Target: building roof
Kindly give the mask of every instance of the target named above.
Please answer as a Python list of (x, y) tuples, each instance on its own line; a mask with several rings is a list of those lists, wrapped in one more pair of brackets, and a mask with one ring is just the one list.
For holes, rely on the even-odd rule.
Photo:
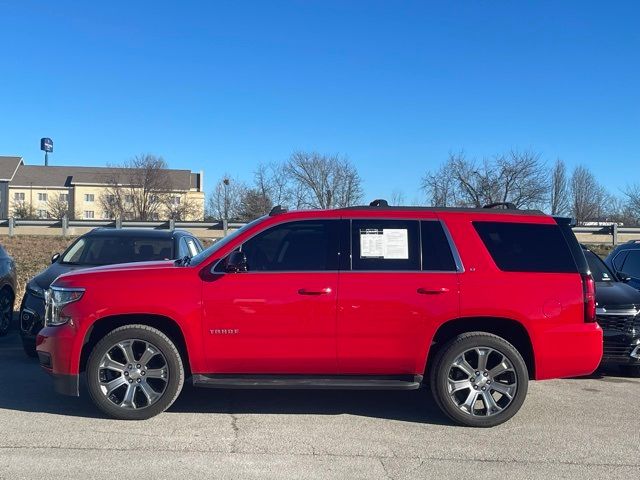
[(22, 158), (15, 156), (0, 156), (0, 181), (10, 181), (15, 174), (18, 167), (22, 162)]
[[(11, 186), (56, 187), (68, 187), (74, 185), (106, 185), (117, 179), (118, 183), (125, 185), (130, 178), (131, 169), (106, 167), (57, 166), (21, 165), (11, 180), (10, 176), (6, 179), (11, 181)], [(194, 174), (188, 170), (167, 169), (166, 172), (173, 190), (187, 190), (198, 187), (198, 174)], [(3, 171), (3, 165), (0, 161), (0, 178)]]

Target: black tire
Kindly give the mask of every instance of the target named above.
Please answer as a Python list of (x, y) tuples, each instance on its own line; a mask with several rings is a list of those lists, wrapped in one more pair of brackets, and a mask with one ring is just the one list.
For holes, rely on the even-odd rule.
[[(86, 371), (89, 394), (98, 408), (111, 417), (124, 420), (144, 420), (160, 414), (172, 405), (182, 390), (185, 376), (182, 358), (174, 343), (162, 332), (149, 326), (133, 324), (120, 327), (115, 329), (103, 337), (92, 350), (88, 359)], [(158, 399), (153, 404), (139, 408), (123, 408), (112, 401), (101, 391), (100, 372), (99, 365), (105, 355), (113, 349), (116, 344), (123, 341), (149, 342), (158, 349), (166, 361), (167, 377), (166, 386)]]
[(621, 372), (626, 376), (634, 378), (640, 378), (640, 365), (624, 365), (622, 366), (621, 367)]
[[(430, 370), (430, 385), (435, 402), (446, 415), (460, 425), (472, 427), (492, 427), (505, 422), (515, 415), (522, 405), (526, 396), (528, 388), (528, 373), (526, 365), (522, 357), (515, 347), (502, 338), (495, 335), (483, 332), (469, 332), (457, 336), (442, 347), (434, 357)], [(454, 361), (466, 352), (472, 351), (476, 348), (490, 349), (497, 353), (491, 353), (490, 360), (499, 359), (501, 354), (510, 363), (513, 368), (496, 376), (500, 380), (493, 380), (494, 384), (490, 387), (482, 383), (486, 388), (493, 389), (498, 383), (502, 383), (507, 375), (515, 391), (511, 399), (498, 395), (498, 403), (503, 403), (502, 409), (495, 408), (496, 413), (476, 415), (464, 410), (449, 393), (449, 385), (451, 381), (449, 376), (454, 372), (464, 377), (462, 370), (457, 370), (453, 365)], [(491, 376), (483, 378), (483, 372), (477, 378), (474, 371), (468, 382), (486, 382), (486, 378), (492, 378)], [(485, 402), (477, 397), (472, 403), (471, 411), (475, 413), (474, 406), (479, 399), (482, 406)], [(467, 399), (472, 398), (473, 391), (468, 387)], [(476, 391), (481, 383), (469, 383)], [(486, 392), (495, 399), (495, 395), (490, 390)], [(461, 396), (464, 397), (466, 390), (461, 388)], [(466, 377), (459, 380), (466, 383)], [(490, 363), (486, 370), (492, 369)], [(490, 408), (486, 408), (483, 412), (488, 412)], [(486, 394), (478, 391), (481, 396)]]
[(22, 344), (24, 352), (27, 356), (33, 358), (37, 358), (37, 353), (36, 349), (35, 340), (22, 337)]
[(0, 336), (6, 335), (10, 329), (13, 319), (13, 314), (14, 296), (12, 292), (6, 288), (0, 291)]

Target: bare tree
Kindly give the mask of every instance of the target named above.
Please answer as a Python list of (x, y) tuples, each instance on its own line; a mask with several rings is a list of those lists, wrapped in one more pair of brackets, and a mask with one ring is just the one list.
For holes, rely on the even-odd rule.
[(450, 155), (447, 162), (434, 172), (429, 172), (423, 177), (422, 186), (434, 206), (467, 206), (479, 208), (487, 204), (498, 202), (510, 202), (519, 208), (531, 208), (538, 207), (545, 203), (548, 189), (544, 164), (537, 153), (512, 151), (507, 154), (498, 155), (490, 159), (485, 158), (481, 161), (467, 159), (463, 152)]
[(162, 209), (168, 202), (167, 198), (174, 189), (167, 171), (168, 167), (163, 158), (148, 154), (142, 154), (134, 157), (123, 164), (112, 169), (108, 179), (108, 186), (98, 199), (104, 211), (110, 216), (138, 220), (156, 220), (165, 214)]
[(250, 188), (245, 190), (241, 196), (238, 208), (238, 216), (241, 221), (250, 221), (268, 213), (273, 206), (269, 196), (262, 191), (256, 188)]
[(15, 218), (20, 219), (27, 219), (31, 220), (36, 218), (35, 211), (31, 203), (24, 201), (16, 201), (13, 205), (12, 211)]
[(61, 193), (56, 193), (48, 195), (47, 206), (48, 213), (51, 218), (57, 219), (61, 219), (66, 216), (71, 218), (72, 211), (71, 213), (68, 200)]
[(216, 184), (207, 201), (207, 217), (211, 219), (222, 220), (236, 220), (240, 218), (239, 208), (242, 197), (247, 188), (244, 183), (225, 174)]
[(609, 196), (605, 190), (597, 181), (592, 173), (585, 166), (579, 166), (574, 169), (571, 179), (571, 208), (573, 216), (579, 224), (588, 221), (599, 221), (604, 219)]
[(305, 152), (295, 152), (285, 164), (284, 171), (291, 181), (292, 187), (292, 193), (299, 206), (311, 208), (333, 208), (353, 205), (361, 201), (363, 195), (361, 179), (356, 169), (346, 158), (335, 155), (331, 156)]
[(563, 215), (568, 213), (570, 209), (570, 191), (566, 168), (564, 161), (557, 159), (555, 164), (551, 171), (550, 188), (550, 203), (549, 201), (550, 213), (553, 215)]
[(182, 221), (188, 220), (198, 216), (199, 212), (199, 208), (196, 202), (190, 199), (185, 195), (169, 195), (163, 197), (163, 204), (166, 217), (171, 220)]
[(400, 190), (393, 190), (392, 194), (391, 195), (390, 204), (394, 206), (400, 206), (404, 205), (405, 201), (404, 193)]
[(640, 184), (636, 184), (628, 185), (624, 191), (626, 199), (621, 209), (627, 224), (637, 225), (640, 224)]

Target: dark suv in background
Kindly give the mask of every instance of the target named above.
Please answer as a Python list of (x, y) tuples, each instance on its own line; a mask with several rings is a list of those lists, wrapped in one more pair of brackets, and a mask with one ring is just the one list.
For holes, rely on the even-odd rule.
[(52, 265), (28, 281), (20, 310), (20, 323), (23, 346), (26, 354), (35, 358), (35, 339), (38, 332), (43, 326), (45, 307), (45, 292), (53, 281), (60, 275), (75, 270), (111, 264), (174, 259), (194, 256), (204, 249), (201, 242), (189, 232), (178, 230), (171, 231), (136, 229), (97, 228), (80, 237), (70, 245), (64, 253), (52, 255)]
[(634, 288), (640, 290), (640, 240), (633, 240), (618, 246), (609, 254), (605, 260), (606, 265), (617, 274), (619, 278), (623, 279)]
[(602, 365), (618, 365), (626, 375), (640, 377), (640, 292), (623, 281), (594, 253), (583, 246), (583, 250), (592, 275), (596, 283), (596, 314), (597, 320), (604, 332), (604, 350)]

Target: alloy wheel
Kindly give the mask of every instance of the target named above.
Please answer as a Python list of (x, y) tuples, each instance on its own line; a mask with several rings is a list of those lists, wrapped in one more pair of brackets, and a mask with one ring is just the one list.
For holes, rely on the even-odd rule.
[(161, 398), (167, 387), (170, 374), (166, 358), (159, 348), (148, 341), (135, 339), (121, 341), (113, 345), (103, 356), (97, 368), (101, 392), (110, 402), (124, 409), (139, 409), (148, 407), (154, 404)]
[(454, 359), (449, 368), (447, 379), (447, 390), (450, 398), (460, 411), (472, 416), (481, 416), (488, 417), (500, 413), (512, 403), (518, 388), (518, 379), (513, 365), (503, 352), (487, 347), (475, 347), (465, 351)]

